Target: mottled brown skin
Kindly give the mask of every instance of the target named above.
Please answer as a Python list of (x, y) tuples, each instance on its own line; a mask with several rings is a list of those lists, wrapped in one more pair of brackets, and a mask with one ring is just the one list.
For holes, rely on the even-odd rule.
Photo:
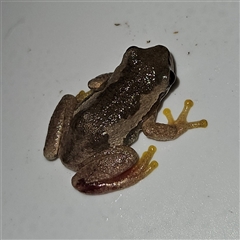
[[(160, 47), (156, 47), (151, 49), (147, 49), (130, 48), (125, 55), (121, 64), (114, 73), (103, 90), (96, 92), (82, 103), (78, 110), (79, 111), (73, 118), (71, 122), (71, 134), (68, 135), (64, 144), (64, 151), (61, 151), (59, 156), (67, 167), (75, 171), (79, 171), (79, 164), (95, 153), (114, 146), (125, 145), (130, 145), (137, 140), (139, 130), (141, 129), (142, 119), (149, 113), (156, 102), (160, 102), (163, 97), (168, 91), (170, 87), (175, 81), (175, 74), (171, 80), (168, 58), (170, 58), (170, 54), (166, 48)], [(76, 168), (74, 159), (78, 159)], [(69, 162), (74, 162), (74, 168)], [(79, 160), (84, 154), (84, 159)], [(162, 78), (166, 75), (166, 79)], [(157, 72), (154, 75), (153, 71)], [(154, 88), (158, 88), (156, 91)]]
[[(124, 55), (121, 64), (117, 67), (113, 73), (105, 74), (99, 76), (89, 82), (89, 86), (92, 90), (86, 94), (85, 98), (79, 100), (78, 96), (65, 95), (59, 103), (54, 112), (50, 122), (44, 150), (44, 155), (47, 159), (52, 160), (60, 158), (65, 166), (70, 169), (77, 172), (72, 181), (73, 186), (80, 191), (91, 194), (100, 193), (105, 193), (127, 187), (134, 184), (146, 176), (150, 168), (148, 164), (150, 160), (145, 161), (144, 166), (134, 167), (137, 163), (139, 158), (136, 152), (129, 146), (136, 141), (144, 123), (144, 133), (152, 138), (156, 138), (152, 133), (148, 134), (148, 124), (151, 128), (150, 132), (155, 129), (157, 111), (160, 103), (175, 81), (174, 65), (172, 57), (168, 49), (163, 46), (158, 45), (147, 49), (143, 49), (136, 47), (130, 47)], [(170, 140), (179, 136), (176, 126), (172, 126), (158, 123), (156, 127), (157, 140)], [(174, 136), (169, 136), (169, 128), (173, 129)]]

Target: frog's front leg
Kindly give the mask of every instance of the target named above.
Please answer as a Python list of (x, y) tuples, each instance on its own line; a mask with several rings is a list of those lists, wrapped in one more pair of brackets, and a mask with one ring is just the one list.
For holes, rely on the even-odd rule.
[(154, 146), (150, 146), (148, 151), (144, 152), (140, 160), (137, 153), (131, 148), (127, 146), (117, 146), (103, 151), (91, 157), (86, 161), (90, 163), (81, 168), (73, 177), (72, 180), (72, 184), (78, 191), (83, 192), (89, 194), (99, 194), (106, 193), (122, 189), (133, 185), (144, 178), (154, 170), (159, 164), (155, 161), (150, 162), (154, 153), (155, 153), (156, 149)]
[(168, 109), (164, 109), (163, 113), (167, 117), (168, 121), (168, 124), (158, 123), (156, 123), (156, 117), (152, 116), (143, 123), (142, 129), (145, 135), (149, 138), (156, 140), (163, 141), (172, 140), (177, 138), (188, 130), (190, 129), (197, 128), (203, 128), (207, 127), (208, 123), (205, 119), (199, 121), (191, 122), (187, 122), (187, 116), (189, 112), (194, 103), (190, 100), (186, 100), (184, 104), (184, 107), (177, 120), (174, 120), (172, 116), (171, 111)]
[(109, 79), (112, 75), (112, 73), (106, 73), (104, 74), (98, 75), (98, 76), (92, 79), (88, 82), (88, 86), (90, 90), (86, 92), (82, 90), (76, 95), (77, 100), (80, 105), (83, 101), (85, 99), (92, 95), (95, 92), (102, 90), (106, 85)]
[(99, 75), (96, 77), (92, 79), (88, 82), (88, 87), (92, 90), (98, 91), (102, 89), (103, 89), (103, 88), (106, 84), (109, 79), (112, 75), (114, 73), (105, 73), (100, 75)]
[(64, 95), (58, 104), (54, 111), (49, 124), (48, 131), (45, 143), (44, 150), (44, 156), (49, 160), (54, 160), (58, 158), (58, 155), (60, 146), (65, 134), (67, 134), (69, 129), (69, 125), (73, 115), (73, 113), (77, 104), (77, 98), (71, 95)]

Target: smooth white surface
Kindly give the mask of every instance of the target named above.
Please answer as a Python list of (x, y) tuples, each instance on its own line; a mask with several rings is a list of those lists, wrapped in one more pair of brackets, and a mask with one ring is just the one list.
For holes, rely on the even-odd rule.
[[(2, 186), (2, 238), (32, 239), (113, 238), (204, 239), (208, 238), (229, 239), (239, 237), (239, 88), (239, 3), (178, 3), (150, 2), (146, 3), (96, 2), (55, 3), (5, 2), (2, 5), (2, 129), (3, 133)], [(159, 167), (148, 177), (133, 187), (113, 193), (99, 196), (86, 196), (74, 190), (70, 183), (73, 173), (62, 165), (60, 161), (50, 162), (44, 159), (42, 152), (49, 120), (56, 105), (62, 96), (67, 93), (76, 94), (82, 89), (87, 90), (87, 81), (99, 74), (111, 71), (120, 63), (123, 54), (129, 46), (149, 47), (159, 44), (166, 45), (173, 54), (176, 62), (179, 85), (166, 99), (163, 107), (170, 107), (175, 117), (181, 110), (185, 99), (190, 98), (195, 104), (189, 116), (188, 120), (208, 119), (209, 128), (190, 131), (175, 141), (169, 142), (157, 142), (149, 140), (142, 134), (134, 147), (140, 155), (152, 143), (159, 149), (154, 157), (159, 163)], [(160, 111), (158, 120), (167, 122)]]

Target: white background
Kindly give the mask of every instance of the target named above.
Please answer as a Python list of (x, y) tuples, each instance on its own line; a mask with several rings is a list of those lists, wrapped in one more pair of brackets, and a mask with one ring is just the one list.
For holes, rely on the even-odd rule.
[[(207, 238), (230, 239), (239, 237), (238, 219), (239, 205), (239, 38), (239, 3), (188, 2), (36, 2), (2, 2), (2, 9), (2, 144), (2, 239), (29, 239), (114, 238), (203, 239)], [(191, 98), (195, 104), (189, 115), (189, 121), (207, 118), (209, 125), (206, 129), (191, 130), (177, 140), (168, 142), (157, 142), (148, 140), (142, 133), (137, 143), (133, 146), (140, 155), (151, 144), (156, 145), (158, 150), (154, 157), (159, 163), (159, 167), (148, 177), (134, 186), (124, 190), (99, 196), (90, 196), (77, 192), (71, 185), (70, 181), (74, 173), (64, 167), (60, 161), (48, 162), (43, 156), (42, 152), (49, 120), (56, 105), (65, 93), (77, 94), (81, 89), (87, 90), (87, 81), (99, 74), (112, 71), (120, 62), (123, 54), (128, 47), (134, 45), (144, 48), (160, 44), (167, 46), (174, 56), (176, 62), (179, 84), (166, 99), (163, 106), (171, 108), (175, 117), (182, 110), (184, 99)], [(161, 111), (159, 115), (159, 121), (167, 122)]]

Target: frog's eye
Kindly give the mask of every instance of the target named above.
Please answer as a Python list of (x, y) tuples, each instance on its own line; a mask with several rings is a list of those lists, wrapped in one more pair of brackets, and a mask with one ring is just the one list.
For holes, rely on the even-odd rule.
[(176, 78), (176, 76), (174, 72), (170, 70), (169, 83), (171, 85), (175, 82)]

